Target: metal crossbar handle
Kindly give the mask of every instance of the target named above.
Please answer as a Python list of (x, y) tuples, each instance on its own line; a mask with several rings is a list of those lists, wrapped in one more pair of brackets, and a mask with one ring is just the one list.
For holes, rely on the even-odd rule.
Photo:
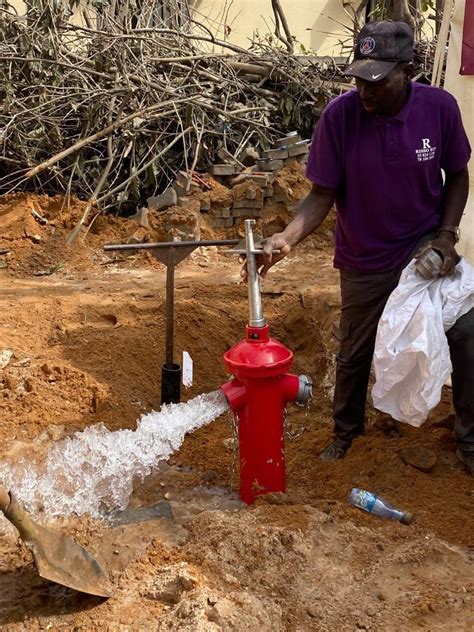
[(161, 242), (142, 243), (134, 244), (108, 244), (103, 246), (104, 251), (140, 250), (153, 249), (176, 248), (199, 247), (214, 246), (235, 245), (239, 244), (239, 239), (230, 239), (228, 240), (208, 240)]
[[(230, 254), (246, 255), (248, 251), (244, 248), (238, 248), (236, 249), (229, 249), (224, 251), (223, 254), (227, 255)], [(264, 254), (264, 252), (263, 248), (258, 247), (258, 244), (257, 244), (251, 254), (256, 255), (260, 255)], [(272, 250), (272, 254), (280, 254), (280, 250)]]

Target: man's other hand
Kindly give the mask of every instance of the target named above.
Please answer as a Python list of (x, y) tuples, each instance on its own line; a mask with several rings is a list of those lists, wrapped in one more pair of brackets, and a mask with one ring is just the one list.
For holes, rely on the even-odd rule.
[(431, 249), (438, 251), (442, 257), (443, 261), (442, 265), (440, 269), (439, 276), (447, 276), (453, 274), (455, 270), (455, 267), (459, 259), (459, 257), (455, 249), (455, 242), (453, 236), (447, 232), (441, 232), (439, 236), (422, 247), (415, 255), (415, 259), (419, 259), (427, 252)]
[[(271, 267), (290, 253), (291, 249), (290, 245), (282, 233), (277, 233), (272, 236), (261, 241), (257, 246), (263, 248), (262, 254), (256, 256), (257, 270), (260, 276), (263, 278)], [(248, 275), (247, 266), (244, 254), (239, 259), (242, 264), (241, 273), (242, 281), (247, 282)], [(276, 250), (280, 252), (275, 253)]]

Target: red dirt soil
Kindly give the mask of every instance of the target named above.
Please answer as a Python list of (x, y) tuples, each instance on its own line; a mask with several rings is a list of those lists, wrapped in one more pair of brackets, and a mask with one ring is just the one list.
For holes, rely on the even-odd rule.
[[(178, 512), (189, 511), (189, 516), (167, 526), (160, 520), (115, 529), (87, 517), (57, 521), (53, 527), (71, 534), (97, 554), (113, 584), (114, 596), (105, 602), (55, 587), (37, 577), (29, 554), (11, 530), (0, 531), (1, 574), (0, 627), (10, 630), (260, 630), (471, 630), (474, 626), (474, 528), (472, 518), (474, 483), (456, 460), (449, 389), (427, 423), (418, 430), (395, 422), (368, 406), (368, 435), (357, 440), (345, 460), (335, 463), (320, 462), (316, 456), (331, 438), (331, 405), (339, 300), (337, 273), (332, 269), (332, 218), (319, 232), (269, 274), (263, 285), (264, 310), (273, 335), (295, 352), (294, 371), (313, 376), (315, 396), (307, 411), (290, 406), (286, 448), (288, 495), (262, 498), (251, 508), (203, 505), (204, 511), (193, 510), (197, 499), (216, 488), (238, 490), (232, 426), (227, 415), (188, 436), (172, 459), (169, 480), (162, 469), (137, 486), (130, 506), (150, 505), (169, 494)], [(39, 449), (92, 424), (104, 422), (109, 429), (134, 428), (139, 415), (160, 407), (160, 368), (164, 358), (164, 267), (148, 254), (116, 257), (101, 250), (102, 243), (126, 241), (138, 227), (134, 220), (102, 218), (85, 241), (72, 249), (64, 246), (65, 237), (79, 217), (83, 206), (79, 201), (66, 208), (60, 198), (18, 195), (0, 199), (0, 247), (12, 251), (2, 258), (9, 266), (0, 270), (0, 350), (13, 350), (13, 356), (0, 373), (2, 459), (14, 460), (35, 446)], [(240, 284), (237, 260), (212, 249), (195, 253), (176, 269), (176, 356), (186, 349), (194, 359), (195, 382), (183, 399), (214, 390), (227, 378), (221, 355), (242, 337), (247, 313), (246, 287)], [(355, 485), (381, 494), (417, 516), (409, 527), (361, 513), (347, 505), (347, 493)], [(289, 202), (268, 205), (259, 228), (264, 235), (281, 228), (294, 212)], [(402, 454), (405, 446), (427, 447), (437, 456), (435, 468), (427, 474), (406, 463)], [(296, 202), (308, 190), (300, 173), (291, 170), (280, 178)], [(202, 219), (201, 236), (233, 237), (236, 232), (212, 231)], [(33, 207), (49, 222), (41, 225), (30, 213)], [(158, 216), (152, 222), (151, 236), (163, 219)]]

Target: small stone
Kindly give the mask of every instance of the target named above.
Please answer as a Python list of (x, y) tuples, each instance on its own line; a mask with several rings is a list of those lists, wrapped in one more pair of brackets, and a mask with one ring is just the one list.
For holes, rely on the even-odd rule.
[(208, 482), (213, 482), (216, 478), (217, 475), (215, 471), (211, 470), (209, 470), (205, 472), (204, 473), (202, 476), (203, 481)]
[[(138, 243), (145, 243), (148, 239), (148, 232), (144, 227), (140, 227), (127, 239), (127, 243), (131, 244)], [(129, 255), (137, 252), (129, 250), (127, 253)]]
[(379, 601), (383, 601), (381, 602), (387, 601), (387, 596), (382, 592), (380, 591), (376, 593), (376, 597)]
[(28, 367), (31, 363), (31, 359), (27, 357), (25, 357), (14, 364), (14, 366), (19, 367), (23, 367), (21, 368)]
[(249, 166), (253, 166), (260, 157), (259, 153), (254, 147), (248, 146), (238, 155), (238, 159), (243, 165), (247, 167)]
[(147, 229), (149, 228), (149, 218), (148, 220), (149, 209), (145, 207), (141, 207), (137, 212), (133, 218), (137, 222), (140, 227)]
[(53, 371), (53, 370), (49, 364), (47, 363), (46, 363), (41, 366), (41, 369), (44, 374), (44, 375), (48, 377), (52, 375)]
[(223, 440), (223, 444), (226, 450), (230, 451), (231, 452), (235, 449), (236, 445), (236, 441), (234, 437), (230, 437)]
[(319, 618), (319, 612), (315, 605), (311, 605), (307, 607), (307, 614), (312, 618)]
[(164, 495), (164, 497), (166, 500), (170, 500), (171, 496), (172, 495), (168, 492), (167, 491)]
[(422, 603), (419, 610), (421, 615), (428, 615), (430, 611), (428, 604), (424, 603), (423, 605)]
[(377, 542), (376, 547), (379, 551), (384, 551), (385, 549), (385, 547), (383, 543), (381, 542)]
[(5, 349), (0, 352), (0, 369), (3, 369), (7, 367), (10, 362), (11, 358), (13, 357), (14, 353), (11, 349)]
[(218, 601), (217, 597), (214, 596), (216, 595), (209, 595), (207, 599), (208, 605), (213, 606), (215, 606), (216, 605)]
[(189, 591), (195, 588), (198, 583), (197, 577), (191, 573), (187, 571), (183, 571), (179, 576), (179, 580), (183, 589)]
[(26, 378), (24, 382), (24, 387), (26, 391), (30, 393), (35, 391), (35, 383), (33, 379), (34, 378), (28, 377), (30, 378)]
[(157, 210), (161, 210), (176, 205), (178, 201), (178, 196), (176, 191), (173, 187), (168, 187), (162, 194), (156, 197), (152, 197), (147, 199), (147, 204), (149, 209)]
[(4, 386), (7, 390), (12, 391), (13, 391), (18, 387), (19, 381), (17, 378), (11, 375), (7, 375), (4, 379)]
[(63, 425), (51, 425), (46, 428), (47, 436), (48, 434), (49, 439), (56, 442), (61, 440), (66, 437), (65, 426)]
[(178, 604), (180, 600), (182, 589), (179, 581), (170, 581), (164, 586), (157, 589), (153, 591), (153, 597), (158, 600), (166, 604)]
[(422, 446), (416, 445), (410, 445), (402, 449), (402, 458), (405, 463), (423, 472), (430, 473), (437, 463), (437, 455), (431, 450)]
[(192, 614), (193, 610), (193, 604), (188, 601), (184, 601), (180, 603), (175, 612), (175, 616), (180, 619), (185, 619), (189, 618)]
[(239, 209), (234, 209), (234, 217), (255, 218), (260, 218), (262, 213), (260, 209), (254, 208), (237, 208)]

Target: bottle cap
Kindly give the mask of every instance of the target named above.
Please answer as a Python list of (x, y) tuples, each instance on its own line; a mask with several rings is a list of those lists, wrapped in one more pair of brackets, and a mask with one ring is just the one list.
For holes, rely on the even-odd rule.
[(403, 524), (408, 525), (410, 525), (414, 519), (414, 514), (413, 514), (409, 512), (405, 512), (400, 522)]

